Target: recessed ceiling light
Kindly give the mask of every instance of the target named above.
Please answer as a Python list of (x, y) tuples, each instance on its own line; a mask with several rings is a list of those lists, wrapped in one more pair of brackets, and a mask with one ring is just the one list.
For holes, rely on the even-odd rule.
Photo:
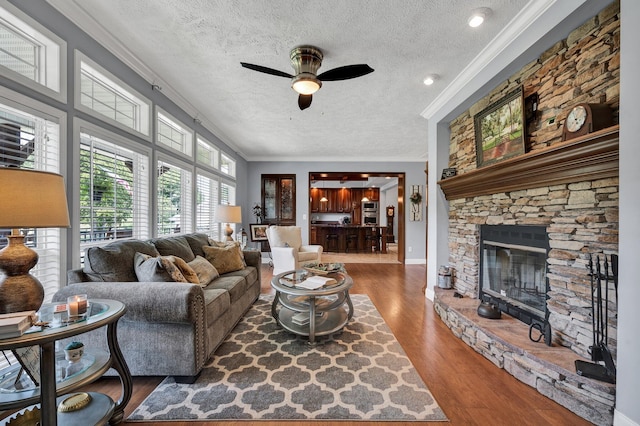
[(484, 21), (491, 13), (491, 9), (487, 8), (481, 8), (473, 11), (472, 14), (468, 20), (468, 25), (473, 28), (480, 26)]
[(424, 84), (428, 86), (432, 85), (438, 77), (437, 75), (433, 74), (432, 75), (428, 75), (423, 81)]

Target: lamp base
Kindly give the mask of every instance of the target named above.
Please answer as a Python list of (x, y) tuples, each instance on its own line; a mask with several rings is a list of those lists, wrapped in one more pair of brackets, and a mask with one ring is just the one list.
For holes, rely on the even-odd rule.
[(37, 264), (38, 256), (36, 252), (24, 245), (24, 236), (14, 233), (8, 237), (9, 245), (0, 251), (0, 269), (3, 273), (0, 279), (0, 313), (8, 313), (32, 310), (38, 310), (42, 304), (44, 297), (44, 289), (39, 280), (29, 274), (29, 270)]
[(232, 235), (234, 231), (231, 227), (229, 223), (227, 223), (224, 232), (226, 236), (226, 241), (234, 241), (232, 237)]

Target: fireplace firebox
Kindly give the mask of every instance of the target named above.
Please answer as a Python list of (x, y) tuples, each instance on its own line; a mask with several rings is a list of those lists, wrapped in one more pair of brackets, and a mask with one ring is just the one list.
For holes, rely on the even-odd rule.
[(480, 275), (479, 298), (496, 306), (503, 312), (512, 316), (527, 324), (545, 324), (547, 317), (547, 302), (549, 287), (547, 276), (547, 258), (549, 250), (549, 241), (545, 226), (506, 225), (482, 225), (480, 231)]

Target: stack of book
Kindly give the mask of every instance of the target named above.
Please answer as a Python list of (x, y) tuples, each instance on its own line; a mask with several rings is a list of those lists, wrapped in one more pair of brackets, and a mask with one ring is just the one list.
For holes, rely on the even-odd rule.
[[(301, 312), (292, 316), (291, 320), (293, 324), (299, 325), (300, 326), (309, 324), (310, 320), (310, 313), (308, 312)], [(316, 314), (316, 318), (321, 317), (322, 317), (323, 313), (321, 312), (317, 312)]]
[(27, 330), (31, 327), (36, 318), (35, 311), (24, 311), (18, 312), (4, 314), (0, 314), (0, 339), (19, 337)]

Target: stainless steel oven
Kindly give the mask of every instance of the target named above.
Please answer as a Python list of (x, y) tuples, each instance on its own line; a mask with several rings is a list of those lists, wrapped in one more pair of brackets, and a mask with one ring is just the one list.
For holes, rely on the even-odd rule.
[(376, 201), (363, 201), (362, 204), (362, 211), (365, 212), (374, 212), (377, 214), (379, 206), (379, 203)]
[(378, 214), (377, 212), (369, 211), (367, 212), (363, 211), (362, 216), (362, 224), (365, 225), (378, 225)]

